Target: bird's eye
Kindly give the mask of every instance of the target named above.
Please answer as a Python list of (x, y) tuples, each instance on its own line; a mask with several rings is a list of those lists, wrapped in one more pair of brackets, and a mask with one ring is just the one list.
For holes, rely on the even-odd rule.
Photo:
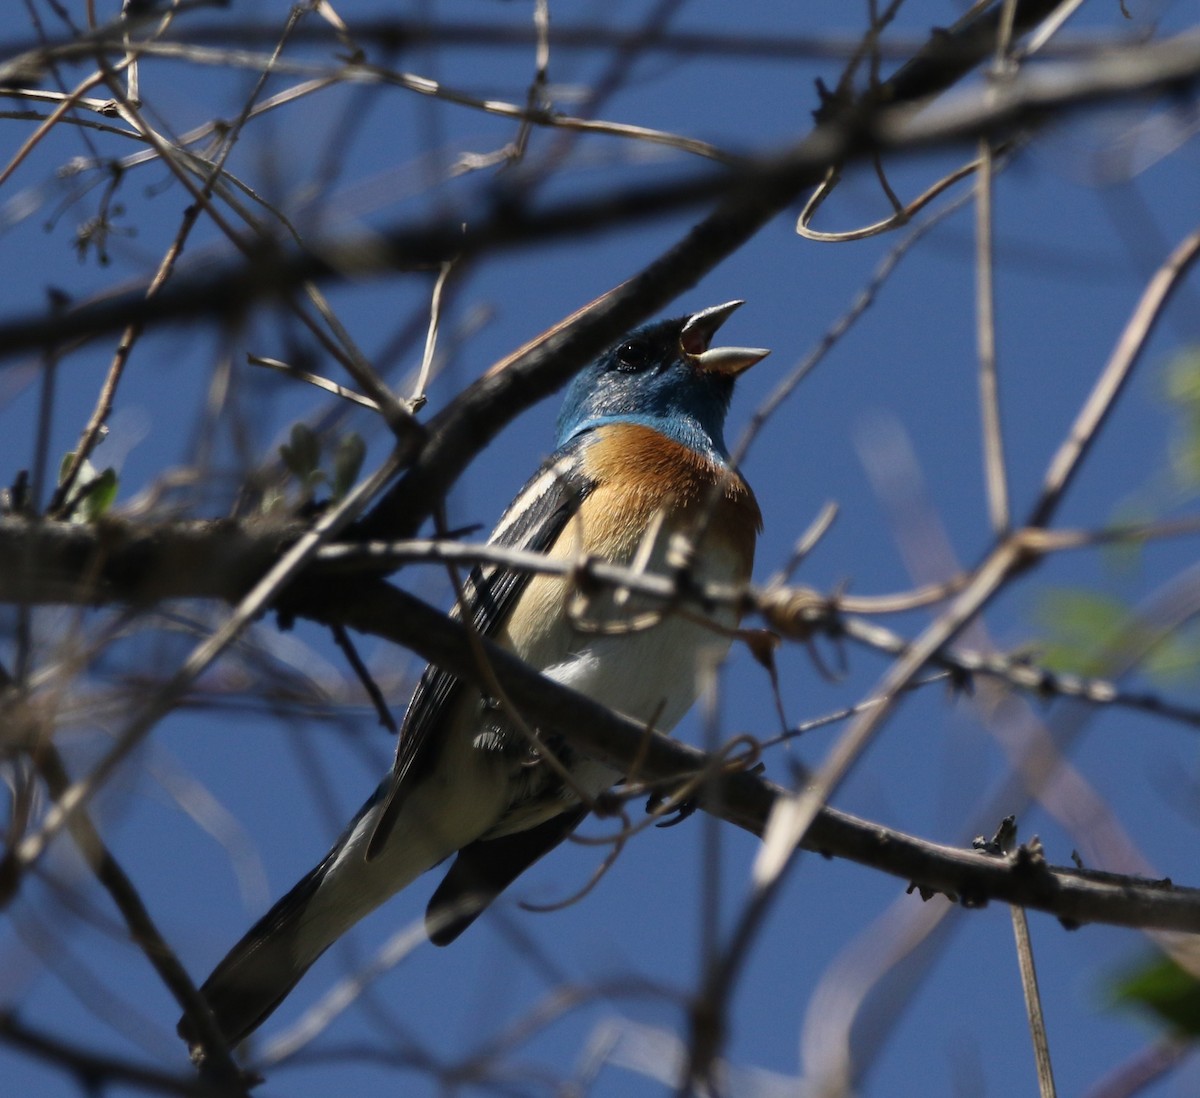
[(636, 372), (645, 368), (649, 363), (649, 351), (645, 343), (638, 340), (629, 340), (619, 346), (617, 350), (617, 360), (618, 368), (625, 372)]

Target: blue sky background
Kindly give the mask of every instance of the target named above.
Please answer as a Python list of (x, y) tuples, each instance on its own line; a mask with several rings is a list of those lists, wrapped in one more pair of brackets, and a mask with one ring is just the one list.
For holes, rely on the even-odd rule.
[[(516, 1094), (554, 1093), (542, 1082), (609, 1052), (588, 1094), (642, 1096), (670, 1092), (634, 1062), (663, 1065), (701, 971), (703, 865), (717, 861), (723, 932), (744, 902), (756, 840), (697, 816), (678, 828), (640, 834), (587, 899), (553, 915), (522, 912), (515, 902), (560, 900), (584, 884), (605, 848), (568, 844), (536, 866), (451, 950), (417, 947), (294, 1061), (272, 1070), (260, 1094), (436, 1093), (429, 1076), (363, 1051), (414, 1048), (445, 1064), (485, 1050), (566, 986), (594, 992), (521, 1042), (498, 1069)], [(990, 544), (980, 456), (975, 344), (973, 216), (968, 204), (916, 245), (864, 315), (756, 438), (743, 465), (767, 518), (754, 577), (765, 582), (827, 500), (841, 514), (797, 578), (823, 591), (895, 592), (913, 585), (897, 537), (916, 535), (922, 560), (932, 561), (935, 525), (962, 566), (977, 562)], [(241, 650), (209, 672), (192, 704), (165, 720), (95, 806), (99, 826), (197, 981), (256, 917), (318, 859), (388, 764), (392, 747), (323, 631), (303, 624), (283, 635), (265, 620), (251, 634), (313, 703), (307, 716), (272, 717), (260, 668)], [(996, 183), (996, 309), (1004, 429), (1014, 515), (1028, 512), (1046, 465), (1120, 334), (1148, 277), (1200, 213), (1194, 105), (1147, 104), (1082, 113), (1035, 136)], [(324, 395), (245, 364), (247, 352), (288, 359), (304, 341), (286, 314), (264, 310), (235, 332), (180, 329), (150, 333), (136, 347), (98, 464), (121, 459), (120, 508), (134, 510), (175, 471), (199, 466), (204, 484), (175, 489), (162, 504), (202, 518), (227, 513), (248, 463), (268, 463), (293, 422), (329, 411)], [(229, 165), (315, 236), (388, 226), (452, 207), (469, 219), (488, 172), (432, 189), (423, 174), (465, 151), (488, 152), (513, 137), (513, 123), (404, 92), (341, 86), (282, 109), (248, 127)], [(797, 1077), (837, 1058), (831, 1028), (855, 980), (839, 965), (878, 961), (901, 931), (881, 916), (919, 921), (946, 904), (904, 895), (904, 883), (858, 866), (805, 855), (792, 871), (737, 988), (728, 1052), (739, 1094), (799, 1094)], [(936, 937), (872, 992), (849, 1037), (865, 1096), (1032, 1094), (1036, 1086), (1007, 909), (949, 913)], [(183, 1072), (187, 1062), (173, 1031), (177, 1009), (66, 842), (57, 844), (0, 924), (0, 1005), (73, 1042)], [(1020, 699), (984, 718), (992, 693), (954, 699), (936, 685), (904, 703), (836, 796), (837, 807), (932, 840), (962, 844), (1016, 810), (1023, 838), (1040, 835), (1050, 861), (1122, 868), (1096, 820), (1076, 829), (1020, 798), (992, 799), (1012, 770), (996, 735), (1030, 717), (1058, 721), (1059, 709)], [(188, 201), (158, 164), (131, 171), (118, 196), (137, 235), (112, 238), (110, 267), (73, 254), (75, 227), (96, 212), (97, 189), (63, 207), (75, 182), (54, 173), (85, 150), (78, 133), (59, 126), (0, 188), (5, 318), (42, 309), (51, 286), (79, 299), (150, 276)], [(796, 236), (792, 209), (677, 301), (674, 313), (745, 297), (721, 339), (774, 350), (741, 384), (729, 422), (731, 444), (761, 402), (847, 308), (900, 235), (834, 246)], [(700, 219), (696, 213), (479, 262), (458, 287), (444, 326), (449, 359), (430, 391), (431, 412), (509, 351), (641, 268)], [(680, 59), (647, 55), (599, 116), (697, 136), (738, 152), (772, 149), (808, 131), (815, 75), (836, 80), (840, 60)], [(1198, 884), (1195, 731), (1134, 713), (1110, 710), (1088, 720), (1068, 756), (1156, 873)], [(1059, 1094), (1081, 1094), (1155, 1039), (1152, 1027), (1109, 1004), (1112, 979), (1150, 952), (1145, 936), (1098, 926), (1067, 933), (1049, 916), (1030, 915)], [(1138, 504), (1186, 514), (1190, 502), (1163, 490), (1175, 418), (1163, 395), (1165, 364), (1197, 335), (1196, 277), (1179, 293), (1060, 513), (1060, 526), (1101, 527)], [(219, 622), (223, 607), (186, 606), (160, 628), (123, 638), (62, 694), (60, 746), (79, 775), (122, 722), (106, 698), (171, 674), (195, 643), (190, 624)], [(1043, 635), (1050, 593), (1082, 587), (1137, 604), (1194, 561), (1193, 542), (1153, 544), (1133, 564), (1096, 551), (1062, 554), (1011, 586), (986, 614), (986, 638), (1005, 651)], [(329, 300), (362, 349), (406, 393), (421, 340), (384, 357), (396, 334), (427, 309), (431, 278), (404, 275), (330, 286)], [(491, 524), (552, 443), (557, 400), (523, 414), (470, 467), (449, 499), (450, 525)], [(791, 726), (859, 700), (887, 666), (880, 656), (818, 641), (826, 676), (800, 645), (780, 651), (781, 700)], [(238, 70), (161, 62), (142, 65), (142, 91), (158, 125), (173, 133), (238, 111), (253, 77)], [(780, 36), (861, 33), (865, 5), (694, 2), (678, 5), (671, 28)], [(260, 1033), (259, 1052), (391, 936), (420, 920), (434, 878), (411, 887), (330, 951)], [(392, 64), (480, 94), (521, 103), (533, 71), (531, 49), (417, 49)], [(593, 135), (543, 193), (560, 197), (680, 170), (684, 156)], [(0, 450), (4, 483), (33, 462), (40, 364), (9, 357), (0, 371)], [(713, 734), (773, 736), (779, 726), (766, 673), (736, 649), (723, 671)], [(62, 360), (53, 404), (52, 460), (74, 446), (113, 351), (103, 339)], [(1128, 22), (1115, 5), (1085, 4), (1068, 35), (1178, 33), (1195, 19), (1189, 4), (1131, 2)], [(386, 13), (525, 23), (528, 4), (363, 3), (337, 5), (348, 24)], [(821, 213), (819, 228), (850, 228), (887, 213), (871, 171), (854, 169)], [(77, 1094), (72, 1079), (0, 1045), (0, 1074), (11, 1094)], [(41, 660), (100, 630), (107, 617), (47, 609), (35, 618)], [(605, 69), (604, 54), (554, 50), (551, 93), (561, 111)], [(420, 663), (366, 638), (361, 650), (401, 712)], [(907, 198), (972, 155), (965, 149), (888, 164), (890, 183)], [(556, 25), (584, 18), (636, 29), (651, 4), (551, 5)], [(890, 33), (913, 42), (959, 13), (955, 5), (911, 0)], [(182, 269), (231, 257), (231, 246), (202, 218)], [(243, 2), (186, 21), (281, 20), (282, 5)], [(1200, 1070), (1192, 1062), (1145, 1092), (1158, 1098), (1197, 1093)], [(449, 593), (439, 571), (412, 567), (400, 582), (445, 606)], [(1132, 678), (1128, 685), (1197, 703), (1193, 668), (1172, 682)], [(841, 725), (801, 738), (790, 757), (818, 766)], [(367, 413), (348, 414), (378, 460), (386, 439)], [(5, 161), (31, 132), (30, 122), (2, 121)], [(787, 781), (789, 754), (776, 747), (766, 759), (770, 776)], [(917, 612), (885, 623), (912, 637), (928, 619)], [(702, 715), (693, 711), (676, 735), (703, 743)], [(1, 610), (3, 660), (11, 660), (13, 615)], [(134, 143), (96, 137), (105, 154), (136, 152)], [(541, 157), (558, 137), (534, 132), (529, 156)], [(3, 33), (11, 44), (29, 38), (23, 16)], [(217, 395), (213, 377), (228, 362), (229, 390)], [(290, 55), (326, 60), (332, 51), (297, 47)]]

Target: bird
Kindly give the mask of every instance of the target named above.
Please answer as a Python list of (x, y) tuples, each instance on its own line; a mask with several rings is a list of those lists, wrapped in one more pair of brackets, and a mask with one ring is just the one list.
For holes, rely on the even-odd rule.
[[(260, 919), (217, 965), (200, 989), (220, 1033), (233, 1048), (264, 1022), (322, 953), (360, 919), (430, 869), (454, 859), (427, 906), (425, 932), (438, 946), (450, 943), (521, 873), (567, 837), (587, 815), (591, 801), (621, 781), (620, 772), (579, 752), (552, 729), (532, 734), (501, 701), (431, 664), (423, 672), (403, 718), (393, 767), (323, 859)], [(762, 518), (754, 493), (732, 462), (723, 434), (736, 378), (769, 353), (762, 348), (712, 347), (712, 338), (741, 300), (637, 328), (579, 372), (568, 387), (557, 423), (556, 447), (502, 515), (488, 542), (491, 546), (540, 552), (556, 560), (598, 559), (657, 572), (686, 563), (695, 582), (748, 583)], [(707, 615), (669, 613), (622, 588), (589, 593), (581, 613), (569, 579), (491, 564), (476, 567), (462, 585), (456, 614), (543, 674), (647, 726), (669, 733), (701, 690), (701, 668), (714, 666), (728, 650), (738, 614), (726, 605)], [(197, 1060), (205, 1054), (194, 1023), (185, 1013), (177, 1028)]]

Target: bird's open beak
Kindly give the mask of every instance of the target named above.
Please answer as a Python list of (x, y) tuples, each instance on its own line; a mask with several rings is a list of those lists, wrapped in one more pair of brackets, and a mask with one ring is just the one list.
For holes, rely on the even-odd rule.
[(744, 302), (736, 300), (693, 313), (684, 323), (680, 337), (680, 347), (687, 359), (701, 371), (735, 377), (771, 353), (767, 349), (735, 347), (710, 347), (712, 338), (723, 323)]

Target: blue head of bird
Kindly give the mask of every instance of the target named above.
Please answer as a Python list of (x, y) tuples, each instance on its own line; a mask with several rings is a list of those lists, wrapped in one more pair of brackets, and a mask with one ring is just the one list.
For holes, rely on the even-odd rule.
[(713, 334), (742, 302), (733, 301), (686, 316), (653, 323), (637, 329), (579, 373), (569, 387), (558, 420), (558, 447), (590, 430), (608, 423), (634, 423), (646, 425), (720, 464), (727, 465), (729, 457), (722, 432), (736, 377), (769, 353), (761, 348), (710, 347)]

